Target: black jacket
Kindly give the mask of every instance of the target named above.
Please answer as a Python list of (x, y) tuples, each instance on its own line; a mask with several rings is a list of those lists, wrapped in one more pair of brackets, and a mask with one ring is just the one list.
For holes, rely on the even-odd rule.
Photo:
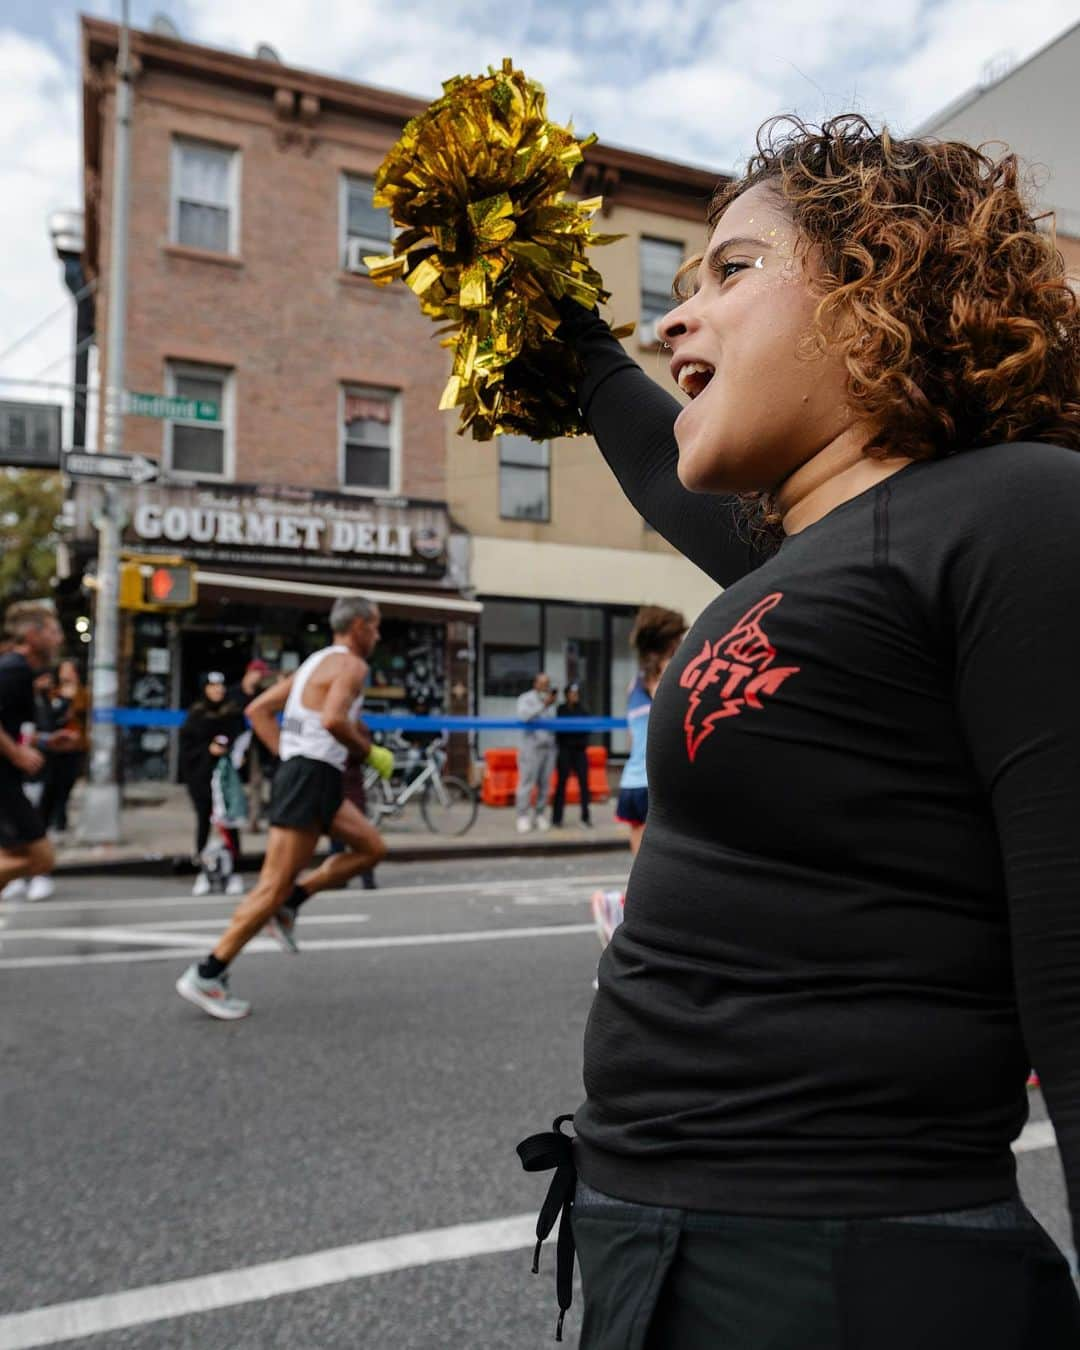
[(201, 699), (191, 706), (180, 732), (180, 768), (182, 777), (186, 783), (209, 785), (217, 759), (210, 752), (210, 746), (216, 736), (225, 735), (230, 744), (246, 729), (243, 711), (235, 701), (227, 697), (218, 705)]

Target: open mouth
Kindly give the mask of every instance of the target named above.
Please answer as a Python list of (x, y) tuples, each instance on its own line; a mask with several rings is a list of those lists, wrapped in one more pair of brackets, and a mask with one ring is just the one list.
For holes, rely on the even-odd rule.
[(715, 372), (714, 367), (706, 363), (698, 361), (692, 361), (686, 363), (680, 368), (677, 379), (680, 389), (693, 400), (700, 395), (709, 383)]

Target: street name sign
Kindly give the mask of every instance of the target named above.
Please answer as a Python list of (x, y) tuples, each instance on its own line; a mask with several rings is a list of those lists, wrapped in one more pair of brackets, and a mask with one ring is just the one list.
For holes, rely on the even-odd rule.
[(63, 460), (63, 469), (70, 477), (100, 479), (140, 484), (156, 480), (160, 469), (157, 463), (141, 455), (110, 454), (70, 451), (65, 453)]
[(220, 418), (220, 408), (217, 402), (210, 400), (141, 393), (126, 390), (123, 401), (123, 411), (130, 415), (173, 420), (217, 422)]

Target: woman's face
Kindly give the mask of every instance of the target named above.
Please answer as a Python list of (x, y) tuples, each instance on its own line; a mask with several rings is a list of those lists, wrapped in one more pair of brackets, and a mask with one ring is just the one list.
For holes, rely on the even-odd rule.
[(675, 422), (679, 479), (689, 490), (705, 492), (770, 491), (852, 424), (853, 418), (845, 402), (846, 375), (842, 362), (833, 356), (808, 358), (798, 355), (801, 338), (810, 330), (817, 301), (809, 286), (819, 264), (813, 250), (801, 245), (792, 221), (772, 186), (760, 183), (732, 201), (718, 222), (701, 265), (695, 294), (664, 318), (659, 327), (661, 338), (673, 349), (672, 373), (692, 399)]
[(213, 703), (220, 703), (224, 699), (226, 690), (223, 684), (216, 682), (207, 682), (204, 687), (204, 693), (207, 700)]

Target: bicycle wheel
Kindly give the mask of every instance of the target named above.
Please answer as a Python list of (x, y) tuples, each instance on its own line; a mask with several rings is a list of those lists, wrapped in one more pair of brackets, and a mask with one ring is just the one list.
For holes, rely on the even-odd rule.
[(478, 811), (478, 803), (475, 791), (460, 779), (449, 776), (431, 782), (426, 786), (420, 802), (421, 812), (429, 830), (436, 833), (452, 835), (462, 835), (474, 824)]

